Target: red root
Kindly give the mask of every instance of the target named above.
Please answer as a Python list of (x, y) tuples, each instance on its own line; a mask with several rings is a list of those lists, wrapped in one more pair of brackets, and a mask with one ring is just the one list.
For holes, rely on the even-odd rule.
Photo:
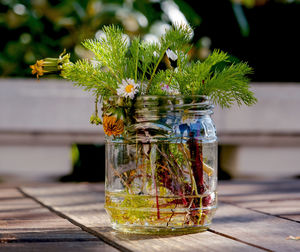
[(188, 140), (188, 144), (190, 152), (191, 160), (192, 165), (191, 166), (195, 180), (197, 188), (197, 190), (199, 194), (203, 194), (205, 190), (205, 188), (203, 180), (203, 159), (202, 150), (200, 150), (199, 145), (197, 141), (194, 137), (194, 133), (192, 132), (190, 132), (190, 139)]

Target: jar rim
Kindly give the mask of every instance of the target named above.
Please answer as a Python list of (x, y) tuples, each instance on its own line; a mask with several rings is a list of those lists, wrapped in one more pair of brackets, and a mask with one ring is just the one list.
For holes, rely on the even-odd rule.
[[(168, 108), (179, 109), (190, 109), (195, 111), (200, 109), (201, 110), (212, 110), (214, 107), (213, 103), (210, 97), (205, 95), (142, 95), (137, 97), (134, 107), (139, 108), (140, 106), (149, 108), (158, 105), (162, 107)], [(112, 96), (108, 99), (113, 102), (121, 98), (120, 96)]]
[[(183, 104), (187, 104), (192, 103), (200, 105), (214, 106), (213, 105), (211, 98), (209, 96), (201, 95), (148, 95), (146, 96), (138, 96), (137, 98), (137, 102), (140, 102), (150, 100), (174, 100), (183, 101)], [(195, 101), (193, 102), (185, 103), (185, 101)]]
[[(172, 99), (176, 98), (183, 99), (187, 99), (198, 98), (198, 99), (202, 98), (203, 100), (203, 102), (208, 102), (211, 104), (212, 104), (212, 100), (211, 100), (210, 96), (204, 95), (141, 95), (136, 97), (137, 100), (156, 98), (161, 99)], [(114, 96), (110, 96), (109, 100), (113, 99), (111, 100), (122, 98), (122, 97), (115, 95)]]
[[(148, 97), (197, 97), (201, 98), (201, 97), (209, 99), (210, 97), (211, 96), (203, 95), (183, 95), (179, 94), (181, 95), (141, 95), (137, 96), (137, 98)], [(120, 98), (120, 96), (116, 95), (112, 95), (114, 96), (110, 96), (110, 98)]]
[(148, 98), (182, 98), (180, 99), (185, 98), (203, 98), (205, 100), (210, 100), (210, 97), (205, 95), (140, 95), (142, 96), (138, 96), (137, 99)]

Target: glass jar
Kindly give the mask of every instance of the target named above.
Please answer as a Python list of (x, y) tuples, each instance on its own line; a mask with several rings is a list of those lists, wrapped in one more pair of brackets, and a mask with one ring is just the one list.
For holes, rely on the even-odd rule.
[(105, 208), (111, 220), (113, 228), (122, 232), (162, 234), (199, 232), (207, 229), (215, 212), (217, 204), (217, 140), (215, 127), (211, 117), (213, 106), (207, 96), (141, 96), (137, 98), (131, 112), (132, 118), (125, 123), (125, 130), (122, 136), (106, 138), (106, 179), (105, 183), (106, 195)]

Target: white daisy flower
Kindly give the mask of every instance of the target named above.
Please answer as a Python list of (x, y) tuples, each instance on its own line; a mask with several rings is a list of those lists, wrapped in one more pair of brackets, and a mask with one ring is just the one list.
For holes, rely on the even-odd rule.
[(122, 80), (122, 83), (117, 90), (117, 94), (120, 96), (127, 98), (128, 96), (131, 99), (133, 99), (136, 93), (138, 93), (139, 89), (138, 91), (140, 85), (137, 83), (135, 83), (133, 79), (124, 79), (126, 80)]

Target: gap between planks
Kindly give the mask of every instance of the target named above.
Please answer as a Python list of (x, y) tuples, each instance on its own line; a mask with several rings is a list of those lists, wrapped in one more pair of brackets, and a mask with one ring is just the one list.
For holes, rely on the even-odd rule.
[[(133, 251), (117, 243), (110, 239), (93, 229), (86, 226), (75, 220), (74, 220), (67, 215), (55, 209), (49, 205), (44, 204), (43, 202), (31, 195), (22, 190), (22, 188), (18, 187), (17, 189), (25, 196), (30, 198), (38, 203), (42, 206), (53, 212), (62, 218), (66, 219), (83, 230), (95, 236), (110, 245), (124, 252), (133, 252)], [(212, 229), (208, 229), (207, 231), (215, 234), (235, 241), (264, 251), (272, 252), (273, 250), (268, 249), (264, 247), (251, 243), (223, 233), (216, 231)]]

